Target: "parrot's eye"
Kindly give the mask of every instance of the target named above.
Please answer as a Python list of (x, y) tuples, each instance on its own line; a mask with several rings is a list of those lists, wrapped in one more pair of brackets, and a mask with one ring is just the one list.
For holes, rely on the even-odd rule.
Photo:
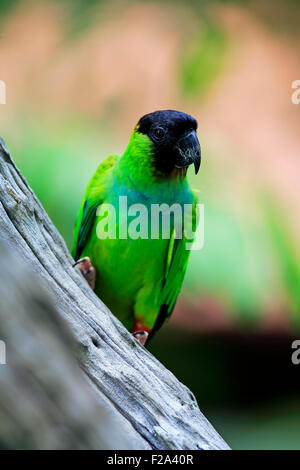
[(165, 137), (166, 133), (166, 129), (164, 127), (158, 126), (153, 129), (153, 135), (155, 139), (156, 140), (160, 141)]

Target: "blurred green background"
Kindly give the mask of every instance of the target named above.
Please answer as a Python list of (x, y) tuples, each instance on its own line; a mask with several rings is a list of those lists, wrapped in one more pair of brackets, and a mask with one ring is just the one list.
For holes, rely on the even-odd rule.
[(233, 448), (300, 448), (298, 433), (300, 425), (299, 375), (297, 367), (291, 363), (291, 341), (299, 336), (300, 316), (299, 180), (300, 168), (300, 143), (299, 139), (300, 107), (291, 103), (291, 82), (300, 78), (299, 39), (300, 9), (298, 1), (104, 1), (0, 1), (0, 79), (6, 82), (8, 104), (0, 106), (1, 134), (17, 163), (70, 247), (74, 222), (86, 186), (98, 163), (110, 153), (122, 153), (133, 127), (141, 115), (156, 109), (173, 108), (190, 113), (198, 119), (203, 158), (200, 174), (191, 178), (192, 185), (200, 191), (200, 199), (205, 205), (205, 242), (202, 250), (192, 254), (183, 290), (170, 323), (159, 332), (149, 348), (181, 380), (193, 390), (204, 413)]

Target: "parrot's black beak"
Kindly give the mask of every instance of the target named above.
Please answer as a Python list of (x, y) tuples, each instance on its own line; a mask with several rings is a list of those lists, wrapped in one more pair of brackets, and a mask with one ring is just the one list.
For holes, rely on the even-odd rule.
[(201, 150), (199, 142), (195, 130), (189, 132), (179, 139), (175, 147), (177, 154), (175, 165), (176, 168), (181, 168), (186, 167), (194, 163), (195, 173), (196, 175), (199, 171), (201, 160)]

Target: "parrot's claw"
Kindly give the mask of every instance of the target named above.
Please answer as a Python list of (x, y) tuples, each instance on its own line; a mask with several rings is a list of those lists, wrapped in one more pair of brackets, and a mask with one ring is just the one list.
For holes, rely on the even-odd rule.
[(83, 275), (91, 288), (94, 290), (95, 286), (96, 276), (96, 271), (94, 267), (92, 265), (89, 257), (85, 257), (76, 261), (73, 265), (73, 267), (78, 266), (78, 267), (80, 271)]
[(136, 331), (133, 333), (132, 333), (134, 337), (138, 340), (141, 345), (144, 346), (147, 340), (149, 333), (145, 331), (141, 330), (140, 331)]

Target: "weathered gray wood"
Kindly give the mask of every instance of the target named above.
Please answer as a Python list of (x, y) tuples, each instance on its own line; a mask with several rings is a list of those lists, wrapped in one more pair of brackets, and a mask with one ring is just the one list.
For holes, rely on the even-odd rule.
[(6, 365), (0, 365), (0, 448), (5, 449), (129, 449), (133, 447), (149, 449), (149, 446), (130, 424), (100, 392), (93, 389), (75, 359), (76, 345), (66, 324), (51, 305), (50, 300), (41, 287), (39, 279), (30, 272), (19, 258), (0, 247), (0, 337), (6, 346)]
[(144, 348), (135, 340), (93, 292), (79, 273), (71, 267), (73, 261), (61, 237), (23, 177), (14, 164), (3, 142), (0, 140), (0, 239), (28, 264), (42, 282), (61, 318), (68, 323), (79, 347), (77, 355), (80, 365), (94, 385), (94, 391), (102, 402), (104, 394), (108, 403), (113, 404), (116, 414), (121, 414), (131, 426), (134, 440), (132, 448), (140, 448), (144, 445), (156, 449), (228, 449), (227, 445), (201, 413), (192, 393), (182, 384)]

